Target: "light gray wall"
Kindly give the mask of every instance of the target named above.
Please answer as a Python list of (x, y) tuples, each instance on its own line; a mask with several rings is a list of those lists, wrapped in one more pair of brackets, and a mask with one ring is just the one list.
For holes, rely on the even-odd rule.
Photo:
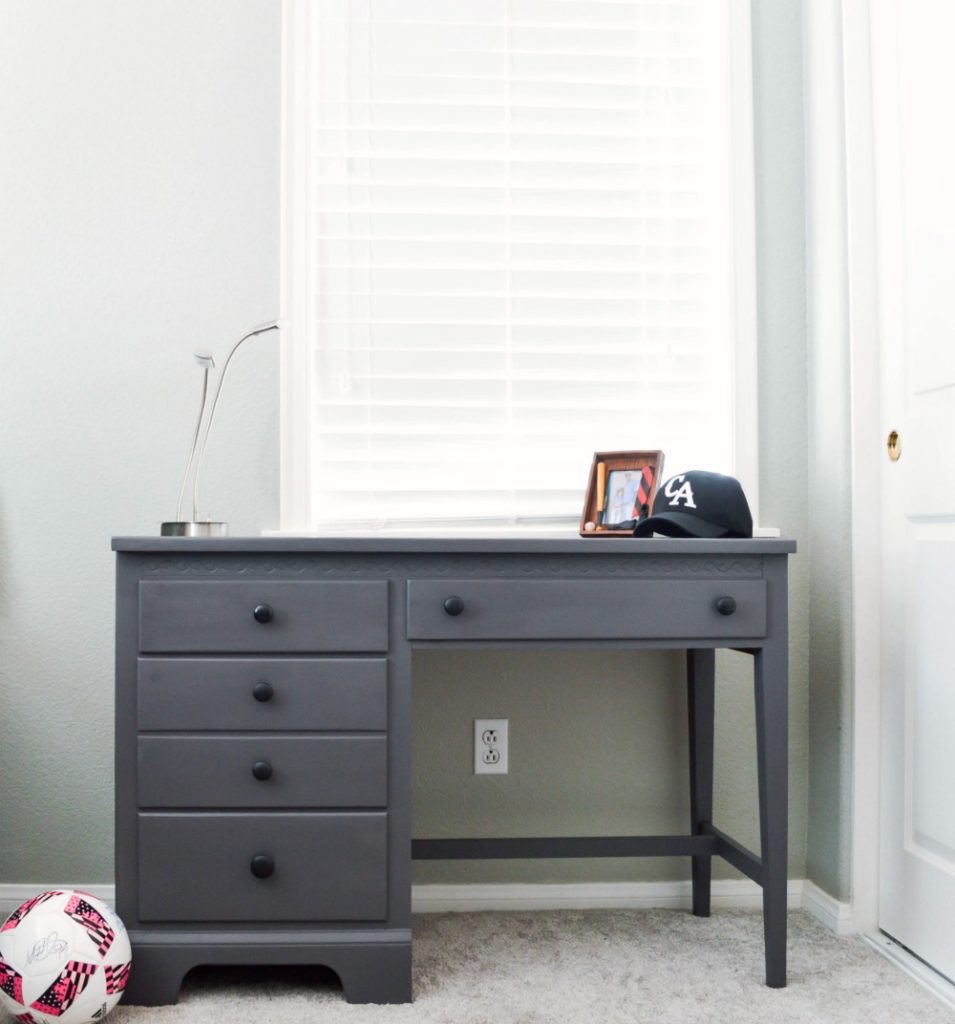
[[(0, 239), (2, 380), (0, 474), (0, 731), (0, 781), (5, 806), (0, 841), (0, 882), (102, 883), (112, 878), (112, 533), (155, 533), (160, 519), (172, 516), (201, 378), (189, 355), (199, 345), (221, 354), (245, 326), (274, 316), (278, 292), (279, 5), (271, 0), (184, 0), (64, 3), (0, 0)], [(662, 652), (593, 654), (420, 652), (416, 656), (414, 782), (416, 835), (683, 830), (688, 816), (684, 696), (679, 656)], [(802, 167), (802, 89), (798, 3), (758, 0), (754, 4), (759, 250), (762, 518), (805, 545), (807, 535), (806, 372)], [(237, 357), (213, 444), (202, 511), (230, 518), (235, 534), (273, 527), (277, 519), (277, 365), (274, 339), (251, 341)], [(751, 845), (758, 844), (751, 688), (743, 656), (719, 656), (717, 821)], [(791, 875), (805, 874), (808, 788), (808, 559), (796, 556), (792, 576)], [(685, 862), (418, 863), (418, 881), (685, 878)], [(470, 775), (470, 720), (477, 715), (510, 718), (513, 769), (508, 777)]]
[[(173, 518), (202, 379), (190, 352), (205, 345), (222, 355), (244, 328), (278, 314), (280, 5), (271, 0), (72, 0), (4, 0), (0, 5), (0, 688), (0, 882), (103, 882), (112, 878), (112, 556), (108, 544), (113, 533), (157, 533), (160, 519)], [(231, 519), (236, 532), (254, 532), (277, 523), (277, 362), (274, 335), (250, 341), (236, 357), (212, 442), (203, 509)]]
[(810, 503), (808, 546), (811, 651), (810, 662), (810, 773), (807, 874), (824, 889), (844, 900), (850, 896), (851, 835), (852, 593), (851, 558), (851, 401), (847, 269), (848, 265), (844, 99), (841, 62), (842, 42), (842, 7), (822, 0), (806, 3), (806, 65), (814, 70), (806, 78), (805, 101), (809, 132), (806, 149), (808, 435), (808, 493), (815, 497)]

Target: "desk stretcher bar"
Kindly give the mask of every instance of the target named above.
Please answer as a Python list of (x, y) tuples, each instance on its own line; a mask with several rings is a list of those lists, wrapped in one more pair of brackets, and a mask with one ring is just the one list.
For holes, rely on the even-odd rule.
[(757, 883), (762, 885), (762, 863), (758, 857), (731, 838), (712, 826), (705, 826), (705, 834), (695, 835), (625, 836), (603, 837), (546, 837), (419, 839), (412, 842), (412, 858), (420, 860), (582, 858), (597, 857), (696, 856), (721, 856)]

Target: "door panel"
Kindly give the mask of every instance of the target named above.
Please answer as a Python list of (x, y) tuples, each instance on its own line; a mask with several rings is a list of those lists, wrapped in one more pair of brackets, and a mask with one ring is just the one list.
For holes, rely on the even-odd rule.
[(955, 665), (951, 656), (955, 609), (955, 234), (955, 150), (941, 126), (949, 120), (950, 97), (955, 93), (955, 66), (948, 52), (955, 28), (955, 7), (926, 0), (873, 0), (871, 8), (879, 287), (879, 321), (883, 360), (883, 426), (901, 434), (901, 458), (883, 461), (882, 512), (882, 769), (879, 927), (945, 975), (955, 978)]
[[(916, 581), (910, 614), (911, 664), (907, 680), (907, 775), (911, 813), (906, 838), (912, 854), (941, 859), (941, 866), (955, 875), (955, 816), (952, 812), (955, 775), (955, 744), (951, 729), (955, 716), (955, 669), (950, 658), (951, 644), (949, 632), (955, 619), (955, 529), (952, 524), (938, 524), (925, 528), (915, 527), (915, 559), (912, 576)], [(952, 533), (948, 539), (939, 539), (939, 534)], [(918, 534), (926, 534), (928, 539), (920, 540)]]

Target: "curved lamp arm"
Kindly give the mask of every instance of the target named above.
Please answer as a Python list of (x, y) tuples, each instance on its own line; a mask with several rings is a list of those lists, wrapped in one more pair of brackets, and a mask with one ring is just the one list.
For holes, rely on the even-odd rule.
[[(248, 339), (254, 336), (279, 329), (281, 325), (281, 320), (274, 320), (256, 327), (241, 337), (233, 346), (225, 360), (220, 374), (203, 435), (198, 451), (194, 481), (193, 494), (193, 521), (198, 521), (198, 502), (199, 482), (206, 449), (212, 425), (221, 393), (224, 380), (231, 361), (238, 348)], [(198, 438), (198, 423), (197, 425), (197, 440)]]

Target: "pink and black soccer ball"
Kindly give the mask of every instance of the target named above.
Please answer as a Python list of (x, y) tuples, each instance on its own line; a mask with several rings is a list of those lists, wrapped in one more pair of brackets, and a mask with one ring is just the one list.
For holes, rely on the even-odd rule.
[(76, 890), (56, 890), (38, 894), (19, 907), (0, 927), (0, 1008), (6, 1009), (20, 1024), (91, 1024), (102, 1021), (121, 998), (131, 970), (131, 948), (126, 930), (120, 918), (96, 897)]

